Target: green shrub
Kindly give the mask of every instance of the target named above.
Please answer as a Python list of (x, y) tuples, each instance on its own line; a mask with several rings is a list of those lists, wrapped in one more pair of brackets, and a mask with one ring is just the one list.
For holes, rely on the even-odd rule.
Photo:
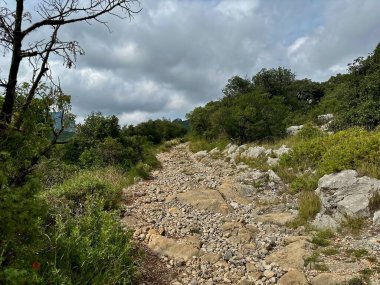
[(360, 217), (356, 217), (348, 216), (349, 215), (345, 216), (341, 224), (343, 230), (349, 231), (351, 233), (355, 235), (358, 235), (364, 227), (365, 226), (365, 222), (364, 218)]
[(228, 141), (224, 139), (218, 140), (208, 140), (203, 138), (190, 136), (189, 139), (189, 148), (191, 152), (196, 153), (196, 152), (204, 150), (209, 151), (217, 147), (219, 150), (223, 151), (228, 144)]
[[(45, 195), (51, 199), (64, 198), (71, 208), (76, 211), (84, 204), (87, 199), (97, 197), (103, 198), (106, 209), (116, 209), (121, 201), (122, 187), (127, 185), (126, 174), (114, 167), (107, 168), (94, 170), (86, 170), (82, 171), (72, 178), (67, 180), (61, 185), (54, 188)], [(120, 185), (124, 183), (126, 185)]]
[(379, 192), (375, 192), (370, 199), (369, 204), (369, 209), (371, 213), (373, 213), (379, 210), (380, 210), (380, 194)]
[(368, 256), (369, 254), (367, 250), (363, 248), (358, 248), (360, 249), (353, 249), (347, 250), (348, 253), (357, 259), (360, 259), (365, 256)]
[(314, 235), (312, 240), (311, 242), (319, 246), (323, 246), (324, 247), (330, 245), (330, 243), (329, 239), (333, 237), (334, 235), (334, 233), (330, 230), (322, 230), (320, 231), (319, 231)]
[(83, 213), (78, 216), (69, 216), (62, 219), (62, 216), (53, 214), (52, 218), (56, 221), (51, 233), (50, 241), (46, 254), (41, 258), (46, 258), (47, 262), (41, 262), (41, 273), (44, 277), (47, 283), (62, 284), (134, 284), (134, 277), (135, 267), (133, 262), (134, 250), (134, 246), (131, 242), (131, 235), (125, 233), (121, 227), (118, 216), (116, 212), (107, 212), (103, 210), (105, 206), (103, 199), (99, 198), (85, 200)]
[(301, 219), (306, 221), (311, 218), (315, 217), (315, 215), (319, 212), (321, 207), (321, 203), (318, 195), (317, 195), (313, 192), (302, 192), (299, 197), (298, 199), (299, 211), (298, 215)]
[(327, 248), (323, 250), (322, 253), (328, 256), (330, 256), (335, 255), (339, 253), (339, 250), (335, 248)]
[(290, 187), (290, 192), (292, 193), (296, 193), (304, 191), (312, 191), (316, 189), (318, 185), (318, 179), (316, 175), (304, 175), (296, 178), (291, 182)]
[(43, 184), (44, 188), (49, 189), (57, 185), (62, 183), (66, 180), (76, 175), (79, 171), (79, 167), (75, 165), (70, 164), (66, 164), (66, 163), (57, 159), (51, 159), (49, 160), (45, 160), (40, 163), (37, 170), (40, 175), (42, 184)]
[(41, 188), (39, 183), (34, 179), (26, 182), (25, 186), (18, 188), (8, 188), (1, 185), (0, 200), (0, 284), (41, 284), (37, 272), (33, 271), (32, 265), (38, 253), (40, 252), (47, 240), (43, 230), (44, 221), (47, 214), (47, 203), (37, 195)]
[(365, 284), (361, 278), (357, 277), (355, 277), (351, 278), (348, 282), (348, 285), (363, 285)]
[[(315, 175), (310, 180), (308, 176), (296, 179), (292, 187), (292, 191), (297, 191), (303, 187), (315, 186), (318, 179), (324, 175), (348, 169), (358, 169), (363, 174), (368, 174), (377, 177), (380, 173), (380, 162), (378, 158), (380, 155), (380, 131), (368, 131), (358, 128), (352, 128), (332, 135), (319, 137), (301, 141), (295, 143), (291, 152), (282, 156), (279, 162), (278, 173), (287, 173), (289, 168), (293, 169), (291, 173), (299, 176), (311, 169), (315, 171)], [(289, 182), (294, 182), (295, 176), (291, 177)]]

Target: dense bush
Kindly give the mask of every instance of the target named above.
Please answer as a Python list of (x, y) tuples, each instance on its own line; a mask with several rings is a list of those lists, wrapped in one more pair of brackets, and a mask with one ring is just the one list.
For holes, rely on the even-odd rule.
[(225, 96), (220, 100), (206, 104), (206, 106), (197, 108), (187, 115), (193, 135), (209, 140), (209, 141), (225, 137), (238, 143), (244, 143), (254, 141), (259, 141), (272, 140), (284, 136), (286, 126), (292, 122), (306, 118), (303, 114), (310, 110), (317, 103), (324, 94), (321, 85), (306, 79), (302, 80), (296, 80), (294, 75), (290, 70), (279, 67), (278, 69), (262, 70), (253, 77), (252, 81), (235, 76), (229, 80), (227, 86), (222, 90)]
[(0, 216), (1, 221), (0, 226), (0, 284), (134, 284), (134, 262), (135, 254), (130, 235), (124, 232), (119, 221), (119, 205), (122, 193), (122, 187), (132, 182), (127, 175), (115, 167), (105, 169), (87, 170), (80, 172), (62, 184), (58, 185), (47, 191), (40, 192), (41, 187), (35, 180), (31, 180), (19, 189), (2, 188), (0, 195), (0, 203), (1, 207)]
[(151, 143), (156, 145), (169, 140), (183, 137), (187, 133), (187, 129), (182, 121), (176, 120), (172, 122), (168, 120), (162, 119), (162, 120), (159, 119), (155, 120), (150, 120), (146, 122), (141, 123), (135, 126), (131, 125), (122, 129), (123, 136), (129, 137), (134, 136), (139, 136), (144, 137)]
[[(287, 167), (292, 167), (294, 171), (302, 173), (308, 169), (312, 169), (316, 170), (317, 177), (346, 169), (360, 169), (363, 165), (370, 164), (376, 165), (378, 170), (380, 166), (380, 162), (378, 158), (380, 154), (380, 131), (368, 131), (358, 128), (352, 128), (332, 135), (313, 138), (309, 140), (301, 141), (293, 147), (293, 150), (288, 154), (283, 156), (280, 161), (280, 166)], [(379, 177), (379, 173), (375, 169), (376, 173), (362, 173), (372, 176)]]

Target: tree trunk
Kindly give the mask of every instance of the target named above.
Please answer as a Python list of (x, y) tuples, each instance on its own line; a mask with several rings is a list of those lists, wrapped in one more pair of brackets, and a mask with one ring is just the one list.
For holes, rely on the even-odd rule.
[(0, 130), (5, 130), (11, 122), (12, 118), (14, 105), (16, 94), (17, 78), (21, 61), (22, 60), (21, 53), (22, 44), (23, 36), (21, 30), (23, 11), (23, 0), (18, 0), (16, 8), (15, 27), (13, 34), (13, 47), (11, 64), (7, 82), (5, 96), (3, 105), (0, 114)]

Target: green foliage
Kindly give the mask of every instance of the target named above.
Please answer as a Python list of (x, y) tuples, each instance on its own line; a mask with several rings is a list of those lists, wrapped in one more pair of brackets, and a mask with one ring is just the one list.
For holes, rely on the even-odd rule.
[(46, 241), (42, 228), (44, 219), (47, 212), (47, 203), (36, 195), (40, 187), (39, 183), (33, 178), (19, 188), (11, 188), (1, 185), (0, 200), (0, 284), (38, 284), (39, 279), (33, 271), (32, 264), (36, 258), (36, 254)]
[(316, 214), (320, 211), (321, 205), (321, 203), (318, 195), (317, 195), (313, 192), (302, 192), (299, 197), (298, 199), (299, 211), (298, 216), (301, 220), (305, 220), (306, 221), (311, 218), (314, 218)]
[(314, 235), (312, 240), (311, 242), (319, 246), (325, 247), (326, 246), (330, 245), (330, 243), (329, 239), (331, 239), (334, 235), (334, 233), (330, 230), (322, 230), (320, 231), (319, 231)]
[(121, 199), (122, 188), (119, 181), (123, 181), (123, 174), (120, 170), (110, 167), (106, 169), (96, 170), (88, 170), (82, 171), (72, 178), (67, 180), (47, 193), (48, 197), (52, 196), (57, 199), (62, 199), (62, 203), (68, 205), (73, 213), (81, 210), (82, 205), (84, 205), (87, 199), (93, 200), (98, 197), (102, 198), (106, 209), (117, 209)]
[(268, 70), (264, 68), (253, 77), (253, 84), (257, 87), (261, 88), (272, 96), (279, 96), (284, 95), (287, 90), (290, 86), (295, 80), (295, 74), (291, 70), (281, 67), (275, 69), (270, 69)]
[(150, 120), (146, 122), (141, 123), (136, 126), (129, 126), (123, 129), (123, 136), (139, 136), (144, 137), (150, 142), (155, 145), (157, 145), (165, 141), (183, 137), (187, 132), (187, 128), (181, 123), (177, 121), (172, 122), (168, 120), (162, 119), (162, 120), (159, 119), (155, 120)]
[(106, 206), (102, 198), (98, 198), (87, 199), (83, 205), (83, 213), (78, 216), (69, 215), (64, 218), (58, 213), (51, 216), (56, 222), (52, 230), (51, 235), (50, 242), (46, 256), (49, 262), (42, 264), (41, 269), (44, 278), (48, 283), (63, 284), (133, 284), (135, 268), (133, 262), (133, 246), (130, 241), (131, 236), (124, 233), (119, 222), (117, 213), (104, 211), (103, 210)]
[(380, 192), (376, 192), (370, 197), (369, 204), (369, 209), (371, 213), (373, 213), (379, 210), (380, 210)]
[(209, 140), (213, 140), (227, 137), (234, 141), (241, 143), (257, 140), (267, 140), (276, 137), (282, 137), (285, 133), (285, 119), (289, 113), (289, 109), (284, 103), (283, 97), (272, 97), (268, 94), (257, 91), (253, 91), (249, 93), (243, 93), (238, 96), (232, 98), (224, 97), (221, 101), (208, 103), (205, 107), (199, 107), (195, 109), (187, 116), (190, 122), (191, 129), (194, 134)]
[(330, 256), (335, 255), (339, 253), (339, 250), (335, 248), (327, 248), (323, 250), (322, 253), (328, 256)]
[(341, 224), (342, 228), (343, 231), (347, 231), (355, 235), (359, 235), (366, 223), (364, 218), (360, 217), (345, 216)]
[(232, 98), (244, 93), (248, 93), (253, 90), (253, 85), (251, 81), (247, 79), (244, 79), (239, 76), (233, 76), (233, 77), (229, 79), (227, 84), (223, 90), (223, 94), (228, 98)]
[(325, 174), (329, 174), (335, 172), (347, 169), (358, 169), (362, 165), (369, 162), (378, 165), (378, 157), (380, 153), (380, 144), (378, 143), (380, 138), (380, 132), (376, 131), (371, 132), (356, 128), (352, 128), (329, 136), (324, 136), (300, 142), (293, 146), (292, 152), (281, 157), (280, 162), (280, 167), (286, 168), (293, 167), (295, 172), (302, 173), (309, 169), (315, 169), (318, 178)]
[(365, 284), (361, 278), (357, 277), (354, 277), (349, 280), (348, 281), (348, 285), (363, 285)]
[(347, 250), (347, 254), (348, 252), (349, 254), (357, 259), (361, 259), (363, 257), (368, 256), (368, 254), (369, 254), (367, 250), (363, 248), (358, 248), (360, 249), (355, 249)]
[(56, 159), (43, 159), (38, 165), (37, 171), (41, 180), (43, 187), (49, 189), (54, 186), (62, 183), (76, 174), (79, 170), (79, 166), (74, 165), (65, 163)]
[(361, 57), (357, 59), (351, 64), (349, 66), (349, 74), (346, 81), (336, 86), (334, 92), (340, 92), (341, 98), (339, 99), (340, 107), (339, 111), (333, 123), (332, 128), (336, 130), (344, 129), (355, 126), (360, 126), (369, 129), (374, 129), (379, 125), (380, 121), (380, 45), (379, 43), (374, 52), (365, 59)]
[(316, 189), (318, 185), (318, 177), (314, 175), (304, 175), (302, 176), (296, 177), (291, 183), (289, 189), (292, 194), (304, 191), (312, 191)]
[(189, 146), (190, 151), (196, 153), (196, 152), (204, 150), (209, 151), (215, 148), (217, 148), (222, 151), (228, 144), (228, 140), (217, 140), (209, 141), (203, 138), (191, 137), (190, 136), (189, 141), (190, 141)]

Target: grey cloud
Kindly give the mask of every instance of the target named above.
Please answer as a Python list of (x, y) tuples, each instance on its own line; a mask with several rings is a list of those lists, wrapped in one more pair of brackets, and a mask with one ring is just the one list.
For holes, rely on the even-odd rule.
[(171, 118), (182, 117), (194, 107), (219, 98), (228, 78), (237, 74), (250, 77), (262, 68), (283, 66), (292, 68), (300, 77), (307, 77), (317, 80), (324, 80), (334, 73), (344, 71), (346, 64), (359, 55), (364, 55), (373, 50), (380, 37), (380, 19), (377, 14), (380, 9), (380, 2), (376, 0), (338, 0), (334, 1), (292, 0), (277, 1), (272, 0), (141, 0), (142, 11), (131, 21), (106, 17), (112, 32), (100, 24), (88, 25), (84, 23), (68, 26), (63, 29), (61, 38), (78, 40), (86, 51), (86, 55), (78, 59), (76, 70), (64, 70), (60, 64), (56, 65), (55, 72), (67, 92), (72, 95), (74, 110), (80, 117), (93, 111), (118, 114), (123, 123), (136, 122), (143, 119), (165, 117)]

